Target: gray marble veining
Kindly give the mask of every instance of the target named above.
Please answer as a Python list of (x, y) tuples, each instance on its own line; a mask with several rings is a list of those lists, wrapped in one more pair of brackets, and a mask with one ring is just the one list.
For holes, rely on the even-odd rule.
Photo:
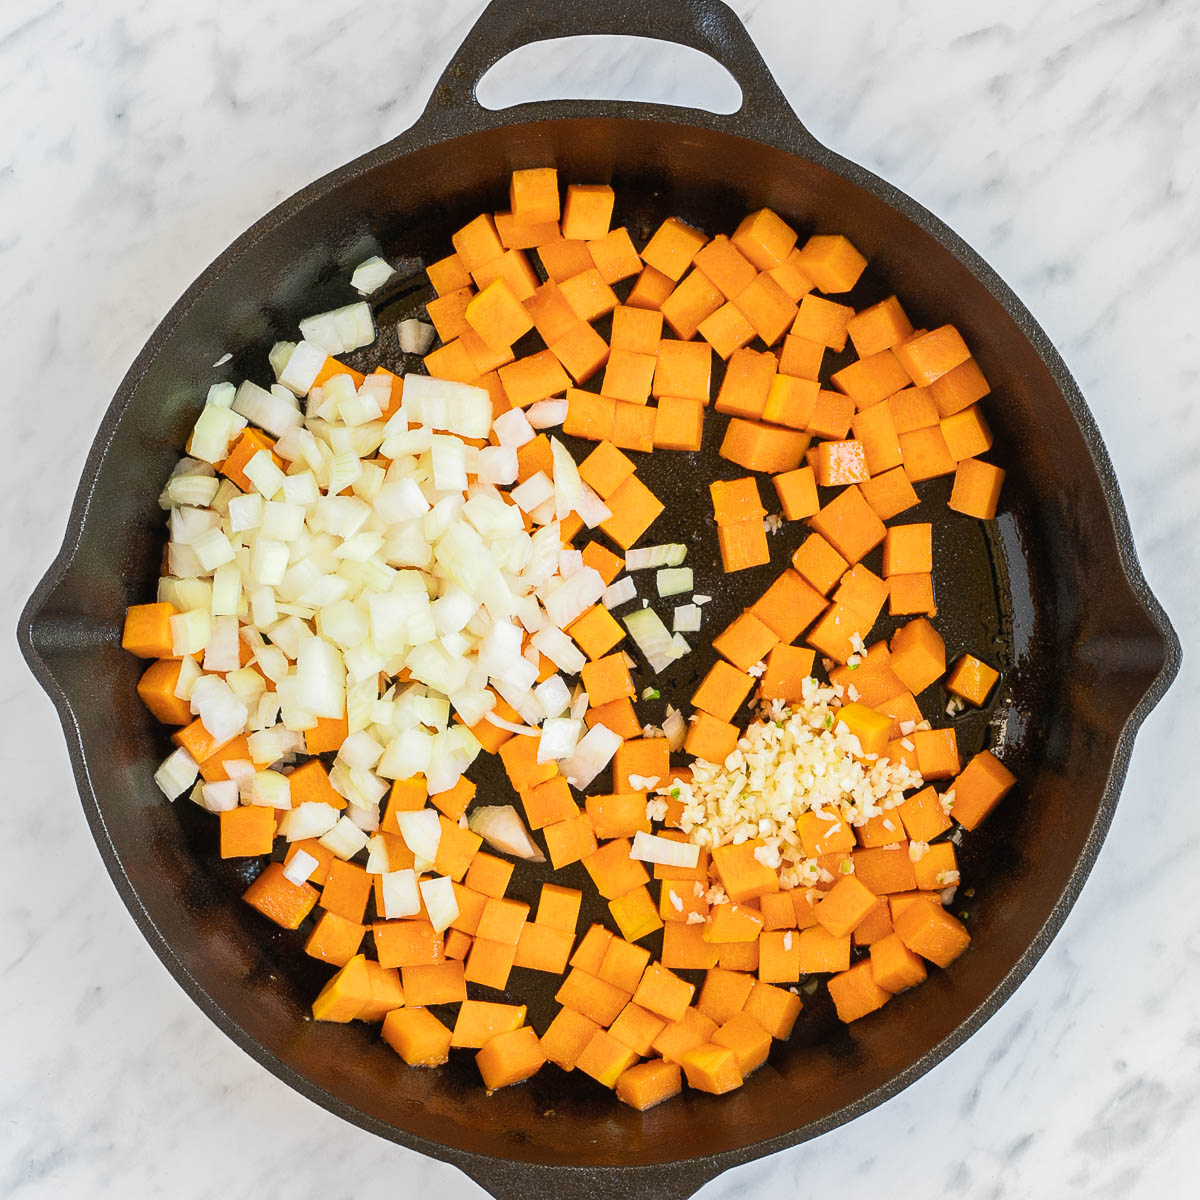
[[(1118, 469), (1146, 573), (1193, 654), (1200, 646), (1195, 597), (1200, 585), (1200, 416), (1194, 282), (1200, 274), (1200, 10), (1189, 0), (1014, 0), (1000, 8), (933, 0), (882, 6), (735, 2), (794, 107), (818, 137), (912, 193), (966, 237), (1016, 289), (1054, 338), (1087, 395)], [(312, 178), (399, 132), (417, 116), (439, 70), (482, 5), (475, 0), (329, 4), (8, 0), (0, 9), (0, 313), (10, 482), (0, 523), (0, 612), (6, 629), (58, 545), (73, 487), (101, 412), (144, 338), (193, 277), (252, 220)], [(0, 1046), (0, 1195), (17, 1200), (127, 1196), (189, 1200), (285, 1194), (298, 1200), (352, 1194), (365, 1200), (400, 1194), (481, 1195), (461, 1174), (344, 1125), (289, 1090), (228, 1042), (176, 987), (134, 930), (106, 877), (80, 814), (53, 712), (26, 674), (10, 636), (0, 641), (0, 842), (4, 876), (0, 978), (11, 1030)], [(1200, 1160), (1200, 911), (1194, 901), (1200, 790), (1184, 761), (1200, 696), (1195, 658), (1141, 733), (1116, 821), (1089, 884), (1055, 944), (1003, 1011), (961, 1050), (900, 1097), (835, 1134), (719, 1178), (702, 1195), (830, 1194), (912, 1200), (943, 1192), (967, 1200), (1195, 1196)], [(487, 81), (489, 101), (606, 93), (729, 108), (729, 81), (696, 74), (688, 56), (579, 46), (525, 51)]]

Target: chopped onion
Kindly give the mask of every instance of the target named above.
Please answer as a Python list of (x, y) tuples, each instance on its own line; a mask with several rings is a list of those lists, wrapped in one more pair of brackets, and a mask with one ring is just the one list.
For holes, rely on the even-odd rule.
[(571, 674), (579, 674), (587, 660), (585, 656), (571, 639), (560, 629), (554, 626), (546, 626), (534, 634), (531, 639), (531, 644), (535, 649), (548, 658), (561, 670)]
[(441, 829), (437, 811), (429, 808), (425, 808), (421, 810), (397, 813), (395, 818), (404, 842), (414, 855), (432, 862), (436, 859), (441, 833)]
[(269, 391), (246, 379), (238, 388), (233, 403), (233, 410), (277, 438), (285, 433), (302, 425), (303, 418), (296, 400), (286, 388)]
[(534, 692), (547, 718), (559, 718), (567, 710), (571, 702), (571, 693), (562, 677), (555, 673), (534, 688)]
[(203, 806), (211, 812), (218, 813), (224, 811), (230, 811), (238, 806), (239, 800), (239, 790), (237, 782), (231, 779), (217, 781), (203, 782), (202, 787)]
[(550, 589), (541, 591), (540, 597), (550, 622), (561, 629), (566, 627), (600, 599), (606, 590), (603, 577), (593, 567), (585, 567)]
[(541, 733), (537, 753), (537, 762), (542, 763), (569, 758), (575, 751), (581, 734), (583, 722), (569, 718), (557, 717), (549, 717), (541, 724)]
[(533, 440), (536, 435), (523, 410), (519, 408), (512, 408), (496, 417), (492, 424), (499, 446), (517, 449)]
[(531, 837), (524, 823), (514, 807), (510, 805), (499, 806), (492, 805), (477, 807), (469, 814), (468, 827), (494, 849), (533, 862), (545, 862), (545, 857)]
[(383, 915), (388, 920), (418, 915), (421, 908), (420, 897), (415, 870), (409, 869), (385, 872), (379, 877), (384, 910)]
[(402, 406), (406, 421), (444, 431), (466, 438), (486, 438), (492, 427), (492, 406), (491, 399), (486, 389), (463, 383), (417, 374), (409, 374), (405, 378)]
[(325, 350), (312, 342), (301, 340), (294, 348), (282, 368), (278, 373), (278, 381), (298, 396), (306, 396), (312, 388), (318, 374), (322, 369), (328, 356)]
[(481, 482), (506, 486), (515, 483), (518, 477), (518, 462), (515, 449), (510, 446), (488, 446), (480, 448), (478, 459), (478, 477)]
[(691, 568), (685, 567), (661, 569), (657, 571), (656, 580), (659, 596), (664, 598), (691, 591), (693, 586), (693, 573)]
[(433, 326), (414, 318), (404, 318), (397, 323), (397, 332), (399, 347), (403, 353), (423, 355), (431, 348), (436, 337), (436, 331)]
[(374, 324), (370, 308), (364, 301), (316, 315), (300, 321), (299, 326), (303, 339), (320, 347), (329, 355), (343, 354), (371, 343), (375, 336)]
[(588, 730), (579, 741), (573, 755), (560, 764), (560, 771), (576, 789), (581, 791), (587, 788), (601, 771), (609, 764), (624, 739), (601, 723), (597, 723)]
[(606, 588), (601, 598), (605, 608), (611, 610), (637, 597), (636, 583), (630, 576), (626, 575), (616, 580)]
[(351, 276), (351, 286), (362, 295), (369, 295), (377, 290), (395, 274), (395, 270), (381, 257), (373, 256), (357, 266)]
[(307, 882), (319, 865), (318, 859), (304, 849), (298, 848), (292, 855), (284, 867), (282, 873), (293, 885), (300, 886)]
[(662, 725), (663, 734), (667, 737), (670, 750), (674, 752), (679, 750), (683, 747), (686, 737), (687, 723), (679, 709), (667, 704), (667, 715)]
[(367, 846), (369, 840), (367, 834), (363, 831), (347, 816), (342, 816), (330, 830), (318, 839), (320, 845), (331, 851), (334, 855), (343, 860), (349, 860)]
[(629, 857), (636, 860), (672, 867), (690, 870), (695, 868), (698, 862), (699, 846), (691, 842), (678, 841), (647, 833), (639, 830), (635, 834)]
[(694, 632), (699, 630), (701, 626), (702, 609), (693, 603), (675, 607), (673, 618), (673, 632)]
[(316, 801), (305, 801), (284, 814), (279, 821), (279, 832), (290, 842), (314, 838), (321, 839), (337, 825), (340, 819), (339, 811), (330, 804)]
[(630, 635), (654, 672), (659, 673), (679, 656), (672, 636), (654, 609), (643, 608), (626, 615), (622, 619)]
[(523, 410), (530, 425), (534, 429), (544, 429), (562, 425), (567, 415), (568, 402), (564, 399), (550, 399), (536, 402)]
[(630, 571), (644, 569), (666, 567), (678, 567), (684, 560), (688, 552), (685, 544), (661, 544), (654, 546), (630, 549), (625, 554), (625, 570)]
[(419, 886), (422, 899), (431, 924), (437, 933), (443, 933), (459, 916), (459, 908), (452, 880), (446, 877), (439, 876), (434, 878), (421, 880)]
[(173, 800), (193, 786), (198, 776), (199, 769), (197, 764), (189, 753), (180, 746), (170, 754), (160, 765), (154, 774), (154, 782), (168, 799)]
[(585, 484), (576, 508), (579, 516), (587, 528), (595, 528), (611, 517), (611, 511), (601, 498), (589, 487)]

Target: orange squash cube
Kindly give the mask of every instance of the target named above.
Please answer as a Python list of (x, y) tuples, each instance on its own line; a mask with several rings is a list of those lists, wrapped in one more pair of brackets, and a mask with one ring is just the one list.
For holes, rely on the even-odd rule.
[(794, 247), (781, 264), (767, 268), (767, 273), (791, 300), (798, 303), (802, 297), (811, 291), (814, 285), (812, 280), (804, 269), (801, 251)]
[(732, 236), (732, 243), (749, 262), (761, 271), (765, 271), (784, 262), (796, 244), (797, 233), (771, 209), (763, 208), (747, 215), (740, 223)]
[(827, 594), (848, 569), (849, 563), (819, 533), (814, 533), (805, 540), (792, 556), (792, 565), (801, 576), (821, 593)]
[(776, 372), (776, 360), (771, 353), (743, 349), (736, 351), (730, 356), (723, 381), (714, 404), (715, 410), (737, 416), (753, 419), (762, 417)]
[(886, 528), (867, 503), (856, 485), (847, 487), (810, 519), (812, 525), (848, 562), (857, 562), (883, 541), (886, 535)]
[(276, 830), (275, 812), (271, 808), (255, 805), (243, 805), (219, 813), (220, 833), (220, 857), (225, 858), (259, 856), (271, 853)]
[(674, 281), (668, 276), (650, 266), (646, 266), (639, 273), (626, 301), (627, 306), (650, 310), (658, 310), (661, 304), (674, 288)]
[(572, 967), (555, 996), (556, 1001), (566, 1008), (573, 1009), (604, 1027), (610, 1026), (631, 998), (629, 993), (576, 967)]
[(827, 603), (824, 597), (807, 583), (795, 570), (786, 569), (746, 612), (756, 617), (784, 643), (794, 642), (807, 627), (821, 615)]
[(646, 887), (641, 886), (609, 901), (610, 914), (626, 941), (635, 942), (662, 928), (664, 923), (660, 918), (654, 901)]
[[(124, 649), (142, 658), (172, 659), (173, 655), (173, 640), (170, 629), (170, 618), (178, 614), (178, 610), (167, 601), (147, 604), (129, 606), (126, 610), (121, 644)], [(187, 723), (192, 720), (189, 714), (187, 721), (178, 723)], [(250, 490), (248, 480), (244, 490)]]
[(886, 895), (914, 889), (916, 877), (906, 842), (891, 846), (857, 850), (853, 851), (854, 878), (877, 895)]
[(800, 971), (804, 974), (831, 973), (845, 970), (849, 967), (850, 947), (850, 935), (837, 936), (832, 934), (819, 924), (799, 931), (797, 935)]
[(507, 249), (525, 250), (535, 248), (547, 242), (556, 240), (562, 237), (557, 219), (530, 223), (516, 220), (511, 212), (495, 212), (493, 216), (499, 238), (503, 246)]
[(703, 428), (704, 406), (700, 400), (680, 397), (659, 397), (657, 406), (654, 410), (654, 422), (653, 441), (655, 447), (683, 451), (697, 451), (701, 448)]
[(600, 529), (622, 548), (627, 550), (636, 543), (664, 510), (664, 506), (636, 476), (630, 476), (606, 501), (612, 515), (601, 523)]
[(569, 184), (566, 191), (566, 198), (562, 214), (562, 236), (568, 239), (591, 240), (603, 238), (608, 233), (615, 201), (614, 189), (608, 185), (593, 185)]
[(848, 239), (841, 235), (812, 235), (800, 251), (799, 264), (818, 289), (826, 293), (843, 293), (852, 289), (867, 265), (867, 261)]
[(837, 487), (866, 482), (869, 476), (863, 445), (859, 441), (851, 439), (840, 441), (821, 441), (817, 447), (816, 478), (820, 487)]
[(913, 841), (930, 842), (951, 827), (951, 823), (942, 806), (940, 796), (933, 788), (927, 786), (904, 800), (895, 810), (908, 837)]
[(669, 922), (664, 925), (663, 946), (660, 959), (664, 967), (683, 970), (694, 969), (708, 969), (718, 964), (718, 946), (704, 940), (705, 925)]
[(719, 1026), (744, 1009), (755, 984), (754, 976), (714, 966), (707, 972), (696, 1007), (699, 1011)]
[(946, 678), (947, 690), (977, 707), (982, 707), (999, 677), (998, 672), (971, 654), (963, 654), (949, 671)]
[(631, 838), (639, 831), (650, 833), (650, 823), (646, 813), (646, 797), (644, 792), (635, 791), (606, 795), (588, 795), (584, 805), (599, 839)]
[(305, 952), (313, 957), (340, 967), (346, 965), (357, 953), (367, 929), (364, 925), (349, 921), (325, 910), (318, 919), (304, 946)]
[(544, 1065), (546, 1058), (534, 1029), (528, 1025), (494, 1036), (476, 1053), (476, 1063), (486, 1088), (490, 1091), (529, 1079)]
[(953, 785), (954, 797), (951, 815), (969, 831), (976, 828), (1015, 784), (1016, 778), (991, 752), (984, 750), (975, 755), (955, 780)]
[(656, 356), (621, 350), (610, 350), (601, 389), (601, 393), (626, 402), (642, 405), (647, 403), (657, 362)]
[(585, 720), (589, 728), (597, 724), (601, 724), (624, 739), (633, 739), (641, 736), (642, 727), (632, 703), (629, 698), (623, 697), (606, 704), (589, 708), (585, 714)]
[(737, 1057), (732, 1048), (709, 1043), (689, 1050), (681, 1056), (680, 1063), (689, 1084), (694, 1089), (714, 1094), (724, 1094), (741, 1086), (742, 1077)]
[(860, 487), (864, 499), (881, 520), (887, 520), (918, 504), (918, 497), (903, 468), (898, 466), (879, 475), (874, 476)]
[(927, 973), (923, 960), (906, 946), (895, 932), (871, 944), (870, 963), (873, 978), (877, 986), (892, 994), (905, 990), (924, 981)]
[(691, 227), (676, 217), (668, 217), (649, 240), (642, 253), (642, 260), (677, 283), (692, 263), (698, 251), (708, 240), (705, 234)]
[(618, 448), (636, 450), (648, 453), (654, 448), (654, 431), (656, 423), (656, 412), (642, 403), (633, 403), (625, 401), (616, 401), (612, 437), (613, 442)]
[(469, 286), (472, 282), (470, 274), (456, 253), (453, 253), (427, 266), (426, 274), (437, 295), (441, 297)]
[(771, 275), (764, 271), (757, 276), (753, 282), (739, 293), (732, 301), (753, 328), (765, 345), (770, 346), (782, 338), (792, 325), (797, 315), (797, 306)]
[(651, 391), (655, 397), (670, 396), (698, 399), (707, 405), (710, 393), (712, 351), (708, 343), (673, 340), (664, 338), (659, 342), (657, 360)]
[(840, 937), (851, 934), (876, 905), (878, 897), (856, 875), (843, 875), (813, 908), (815, 918), (832, 936)]
[(766, 671), (760, 681), (760, 694), (764, 700), (780, 699), (789, 704), (801, 700), (803, 680), (811, 675), (815, 657), (814, 652), (808, 648), (788, 645), (780, 643), (771, 650), (766, 661)]
[(823, 356), (826, 348), (824, 344), (790, 332), (785, 338), (780, 354), (779, 373), (811, 381), (819, 380)]
[(580, 320), (576, 325), (550, 345), (549, 351), (576, 383), (582, 384), (592, 377), (605, 363), (609, 354), (608, 346), (592, 326)]
[(600, 895), (607, 900), (619, 898), (648, 882), (650, 877), (641, 861), (629, 858), (631, 843), (629, 839), (621, 838), (602, 843), (598, 849), (582, 860)]
[(593, 441), (611, 440), (614, 426), (616, 401), (609, 397), (602, 396), (575, 388), (567, 388), (568, 413), (563, 425), (563, 432), (569, 435)]
[(283, 864), (275, 862), (270, 864), (260, 873), (243, 894), (242, 898), (270, 920), (286, 929), (297, 929), (315, 905), (319, 895), (318, 891), (307, 883), (299, 885), (293, 884), (283, 873)]
[(473, 272), (502, 255), (504, 251), (492, 216), (485, 213), (478, 216), (450, 237), (460, 263), (467, 272)]
[(952, 510), (983, 520), (991, 520), (995, 515), (1005, 474), (1002, 469), (974, 458), (968, 458), (957, 464), (952, 492), (948, 505)]
[(580, 321), (590, 322), (612, 311), (618, 304), (617, 297), (598, 269), (594, 267), (558, 282), (563, 297)]
[(683, 1018), (695, 991), (694, 985), (685, 981), (657, 962), (651, 962), (644, 972), (633, 997), (635, 1003), (669, 1021), (678, 1021)]
[(595, 852), (597, 844), (590, 820), (584, 812), (578, 812), (576, 816), (548, 825), (542, 830), (552, 867), (556, 870), (578, 861)]
[(863, 960), (848, 970), (835, 975), (828, 981), (828, 987), (839, 1017), (844, 1022), (849, 1023), (877, 1010), (891, 998), (891, 993), (880, 987), (873, 976), (870, 960)]
[(624, 1103), (640, 1111), (645, 1111), (682, 1092), (682, 1077), (678, 1065), (661, 1060), (655, 1060), (636, 1064), (628, 1068), (618, 1079), (615, 1086), (617, 1096)]
[(573, 933), (532, 922), (526, 922), (522, 927), (518, 940), (514, 960), (514, 966), (560, 975), (566, 970), (574, 939)]
[(892, 296), (880, 302), (860, 311), (848, 321), (847, 331), (860, 359), (865, 358), (898, 345), (913, 333), (912, 325), (896, 297)]
[(731, 1016), (713, 1035), (713, 1044), (728, 1047), (734, 1051), (742, 1076), (749, 1075), (766, 1061), (771, 1047), (771, 1035), (748, 1013), (742, 1011)]
[(383, 1020), (382, 1035), (384, 1041), (410, 1066), (437, 1067), (448, 1061), (452, 1032), (427, 1009), (417, 1008), (397, 1008), (388, 1012)]
[(816, 381), (796, 378), (780, 372), (771, 380), (766, 399), (761, 415), (765, 421), (797, 430), (809, 430), (816, 414), (822, 390)]
[(771, 479), (782, 507), (784, 517), (789, 520), (795, 520), (814, 515), (819, 508), (815, 474), (812, 468), (806, 466), (776, 475)]
[(572, 1009), (563, 1007), (555, 1016), (541, 1039), (541, 1045), (547, 1059), (566, 1071), (573, 1070), (580, 1054), (600, 1027), (596, 1022)]
[(895, 931), (905, 947), (939, 966), (946, 967), (966, 949), (970, 941), (970, 936), (964, 925), (935, 902), (922, 899), (914, 902), (894, 916)]
[(688, 341), (695, 336), (702, 322), (714, 314), (722, 307), (724, 300), (721, 293), (701, 271), (691, 270), (661, 304), (660, 309), (663, 318), (678, 338)]
[(926, 781), (951, 778), (959, 772), (959, 763), (955, 730), (951, 727), (943, 729), (915, 730), (910, 736), (916, 751), (920, 772)]
[(745, 671), (763, 659), (779, 640), (778, 636), (758, 618), (749, 613), (744, 613), (712, 641), (714, 649), (740, 670)]
[(775, 474), (793, 470), (802, 463), (811, 439), (806, 433), (734, 417), (729, 421), (719, 451), (720, 456), (749, 470)]
[[(606, 283), (610, 285), (639, 274), (642, 270), (642, 258), (638, 253), (626, 228), (622, 227), (612, 230), (602, 238), (589, 240), (586, 245), (591, 258)], [(627, 302), (636, 306), (632, 292)]]
[(934, 381), (927, 390), (941, 418), (948, 417), (974, 404), (988, 394), (990, 386), (974, 359), (968, 359)]
[(915, 385), (919, 387), (928, 386), (957, 366), (968, 360), (972, 355), (955, 327), (947, 324), (929, 332), (908, 339), (894, 348), (894, 353)]
[(534, 296), (539, 284), (539, 279), (527, 257), (521, 250), (507, 248), (501, 256), (472, 273), (477, 289), (484, 290), (499, 278), (507, 284), (517, 299), (522, 302)]
[(724, 572), (728, 573), (765, 564), (771, 559), (765, 528), (761, 518), (752, 519), (717, 525), (718, 543)]
[(792, 334), (838, 352), (844, 349), (847, 339), (847, 324), (854, 314), (854, 309), (809, 293), (801, 299), (796, 317), (791, 329)]
[(556, 168), (533, 168), (514, 171), (511, 178), (510, 191), (511, 210), (514, 220), (523, 223), (534, 223), (559, 220), (560, 206), (557, 172)]
[(451, 341), (470, 325), (466, 317), (466, 310), (471, 301), (477, 294), (473, 287), (468, 286), (428, 302), (426, 306), (426, 312), (435, 329), (440, 340), (447, 343)]
[(727, 300), (731, 300), (753, 282), (758, 272), (754, 264), (750, 262), (725, 234), (719, 234), (699, 250), (694, 257), (695, 266), (709, 279)]
[(750, 693), (755, 681), (753, 677), (721, 660), (717, 660), (691, 698), (692, 705), (722, 721), (730, 721)]
[(659, 343), (662, 339), (663, 316), (659, 311), (622, 305), (613, 310), (610, 343), (612, 350), (627, 350), (638, 354), (657, 355)]

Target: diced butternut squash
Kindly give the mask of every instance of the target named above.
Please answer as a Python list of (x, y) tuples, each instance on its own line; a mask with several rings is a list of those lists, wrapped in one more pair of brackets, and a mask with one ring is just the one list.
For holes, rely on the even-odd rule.
[(664, 925), (662, 950), (660, 961), (664, 967), (683, 970), (694, 969), (708, 969), (718, 964), (718, 947), (704, 939), (705, 925), (669, 922)]
[(587, 857), (597, 849), (597, 843), (590, 819), (585, 813), (580, 811), (577, 815), (547, 826), (542, 830), (552, 867), (556, 870)]
[(856, 875), (846, 875), (841, 877), (814, 907), (814, 914), (818, 922), (832, 935), (839, 936), (850, 934), (876, 905), (878, 897)]
[(664, 319), (676, 336), (684, 341), (695, 337), (701, 324), (720, 309), (725, 301), (722, 294), (702, 272), (692, 269), (662, 303), (660, 310)]
[(487, 1089), (491, 1091), (523, 1081), (536, 1073), (547, 1060), (536, 1033), (531, 1026), (522, 1026), (516, 1029), (493, 1036), (476, 1054), (476, 1063)]
[(712, 641), (714, 649), (740, 670), (746, 671), (766, 657), (767, 653), (781, 640), (760, 618), (745, 612)]
[(691, 264), (699, 250), (708, 239), (702, 232), (689, 226), (678, 218), (668, 217), (649, 240), (642, 252), (643, 261), (677, 283)]
[(966, 949), (971, 939), (964, 925), (935, 902), (927, 900), (918, 900), (894, 915), (895, 932), (907, 948), (939, 966), (946, 967)]
[(661, 304), (674, 288), (674, 280), (652, 266), (645, 266), (638, 275), (626, 301), (628, 306), (657, 312)]
[[(642, 258), (638, 253), (626, 228), (621, 227), (609, 231), (603, 238), (589, 240), (586, 245), (591, 258), (604, 281), (610, 285), (639, 274), (642, 269)], [(634, 304), (632, 292), (627, 303)]]
[(271, 862), (244, 892), (242, 898), (270, 920), (286, 929), (297, 929), (315, 905), (319, 895), (318, 891), (307, 883), (295, 885), (283, 873), (283, 864)]
[(794, 642), (808, 626), (820, 616), (827, 604), (826, 599), (794, 570), (787, 568), (747, 611), (763, 623), (784, 643)]
[(853, 854), (854, 878), (877, 895), (885, 895), (915, 889), (916, 878), (907, 843), (902, 842), (895, 845), (855, 850)]
[(778, 872), (757, 859), (755, 852), (763, 847), (761, 839), (751, 839), (736, 845), (731, 843), (713, 848), (711, 852), (712, 864), (727, 895), (735, 902), (745, 902), (779, 890)]
[(649, 876), (641, 861), (628, 858), (632, 843), (628, 839), (622, 838), (605, 842), (595, 851), (582, 860), (600, 895), (607, 900), (615, 899), (648, 882)]
[(945, 672), (945, 642), (926, 618), (919, 617), (904, 626), (893, 635), (890, 645), (891, 649), (890, 668), (914, 695), (918, 695)]
[(664, 923), (658, 914), (655, 903), (647, 888), (643, 885), (609, 901), (610, 914), (624, 938), (632, 943), (662, 928)]
[(970, 358), (970, 353), (957, 329), (951, 325), (944, 325), (927, 333), (907, 339), (894, 349), (894, 353), (915, 385), (919, 387), (928, 386), (944, 375)]
[(598, 838), (607, 839), (627, 837), (631, 838), (639, 831), (650, 833), (650, 823), (646, 813), (646, 798), (644, 792), (636, 791), (605, 795), (588, 795), (584, 804)]
[(664, 509), (664, 504), (635, 476), (631, 476), (622, 483), (606, 502), (611, 514), (599, 527), (624, 550), (631, 548), (645, 533)]
[(707, 343), (664, 339), (659, 342), (652, 392), (655, 397), (672, 396), (698, 399), (707, 405), (710, 395), (712, 350)]
[(985, 750), (975, 755), (953, 782), (954, 799), (951, 812), (956, 821), (969, 830), (975, 829), (1015, 784), (1017, 778), (990, 752)]
[(566, 1071), (573, 1070), (579, 1056), (600, 1026), (588, 1017), (570, 1008), (562, 1007), (556, 1014), (541, 1039), (541, 1047), (547, 1059)]
[(276, 830), (275, 810), (257, 805), (243, 805), (219, 813), (220, 833), (220, 857), (225, 858), (259, 856), (271, 853)]
[(760, 694), (764, 700), (779, 699), (791, 704), (802, 699), (803, 681), (812, 674), (815, 654), (811, 648), (787, 645), (780, 643), (769, 652), (766, 662), (766, 670), (760, 681)]
[(659, 963), (651, 962), (644, 972), (633, 997), (634, 1003), (670, 1021), (681, 1020), (690, 1004), (695, 990), (694, 986), (673, 973)]
[(724, 572), (729, 573), (769, 563), (770, 554), (766, 531), (761, 518), (750, 519), (718, 525), (718, 544)]
[(847, 322), (847, 329), (851, 340), (860, 359), (898, 345), (913, 333), (912, 325), (896, 297), (892, 296), (880, 302), (860, 311)]
[(464, 968), (464, 977), (468, 981), (498, 990), (504, 990), (515, 959), (516, 949), (515, 944), (487, 940), (476, 936), (469, 951)]
[(567, 1008), (573, 1009), (604, 1027), (612, 1024), (631, 997), (629, 993), (576, 967), (572, 967), (555, 996), (557, 1002)]
[(803, 461), (810, 439), (808, 434), (734, 417), (728, 424), (719, 452), (722, 457), (749, 470), (777, 474), (796, 469)]
[(602, 238), (608, 233), (615, 200), (614, 189), (608, 185), (569, 184), (566, 190), (566, 197), (562, 212), (562, 233), (564, 238), (570, 239), (589, 240)]
[(785, 338), (780, 355), (779, 370), (781, 374), (814, 382), (819, 379), (822, 361), (826, 347), (823, 342), (814, 341), (790, 332)]
[(613, 1088), (622, 1074), (637, 1061), (637, 1053), (621, 1042), (609, 1030), (601, 1029), (596, 1031), (578, 1056), (575, 1065), (578, 1069), (607, 1087)]
[(660, 1059), (637, 1064), (626, 1069), (617, 1079), (615, 1087), (618, 1098), (624, 1103), (640, 1111), (645, 1111), (680, 1093), (682, 1089), (681, 1071), (678, 1065)]
[(848, 969), (850, 953), (850, 935), (834, 935), (818, 924), (800, 931), (796, 935), (799, 948), (799, 970), (805, 974), (838, 972)]
[(736, 1054), (731, 1048), (710, 1043), (685, 1051), (679, 1060), (689, 1085), (694, 1089), (714, 1094), (724, 1094), (741, 1086), (743, 1080)]
[(832, 976), (828, 982), (829, 992), (834, 1001), (839, 1019), (847, 1023), (859, 1019), (880, 1008), (891, 998), (891, 993), (879, 986), (874, 977), (870, 960), (863, 960), (848, 970)]
[(514, 966), (560, 975), (566, 970), (574, 939), (574, 933), (533, 922), (527, 922), (522, 925), (515, 952)]
[(456, 252), (429, 265), (426, 269), (426, 274), (439, 298), (471, 285), (471, 276)]
[(658, 400), (654, 413), (653, 441), (656, 448), (686, 451), (698, 451), (701, 447), (703, 430), (704, 406), (700, 400), (692, 398), (662, 396)]
[(725, 662), (717, 660), (691, 698), (693, 706), (712, 715), (722, 721), (730, 721), (750, 693), (755, 681), (753, 677), (731, 666)]
[(942, 805), (940, 795), (931, 787), (927, 786), (904, 800), (895, 811), (903, 825), (904, 831), (912, 841), (928, 843), (951, 827), (951, 822)]
[(968, 458), (957, 464), (949, 506), (952, 510), (983, 520), (991, 520), (995, 515), (1005, 474), (1002, 469), (974, 458)]
[(791, 334), (838, 352), (844, 349), (847, 339), (847, 324), (854, 314), (854, 309), (809, 293), (801, 299), (796, 318), (791, 328)]
[(812, 526), (849, 562), (857, 562), (885, 539), (886, 528), (867, 503), (857, 486), (851, 485), (843, 490), (811, 519)]
[(743, 1077), (749, 1075), (766, 1061), (771, 1047), (771, 1035), (748, 1013), (744, 1011), (735, 1014), (722, 1024), (713, 1036), (713, 1044), (728, 1047), (734, 1051)]

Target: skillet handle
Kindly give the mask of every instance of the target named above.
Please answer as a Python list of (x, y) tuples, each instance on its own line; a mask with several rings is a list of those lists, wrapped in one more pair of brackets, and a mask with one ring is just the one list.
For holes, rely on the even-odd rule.
[(727, 1164), (694, 1160), (639, 1167), (576, 1168), (548, 1166), (497, 1159), (482, 1159), (472, 1156), (470, 1161), (456, 1161), (456, 1165), (496, 1200), (560, 1200), (569, 1196), (585, 1197), (591, 1200), (687, 1200), (722, 1172)]
[[(544, 118), (552, 102), (555, 116), (628, 115), (631, 108), (680, 124), (699, 125), (755, 139), (798, 154), (817, 145), (787, 101), (741, 20), (722, 0), (491, 0), (452, 58), (435, 87), (424, 113), (403, 138), (427, 143), (468, 132)], [(623, 102), (567, 101), (529, 103), (502, 110), (488, 110), (477, 101), (476, 87), (486, 72), (513, 51), (531, 43), (580, 35), (619, 35), (654, 39), (692, 48), (709, 56), (730, 73), (742, 92), (742, 105), (734, 114), (720, 115), (681, 107)]]

